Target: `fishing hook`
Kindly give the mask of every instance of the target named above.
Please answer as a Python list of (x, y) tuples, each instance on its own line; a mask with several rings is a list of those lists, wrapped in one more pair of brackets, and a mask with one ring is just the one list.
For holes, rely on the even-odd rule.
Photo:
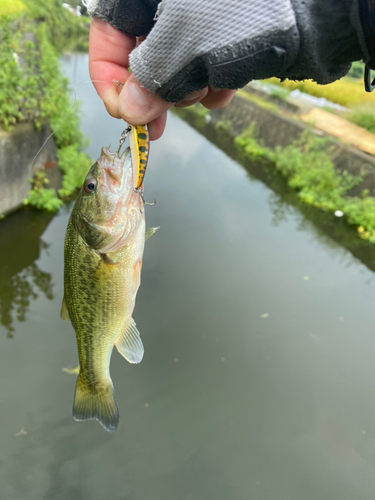
[(128, 133), (130, 132), (131, 128), (131, 126), (129, 126), (125, 128), (120, 137), (119, 144), (118, 148), (115, 154), (117, 154), (118, 157), (121, 149), (121, 148), (125, 141)]
[[(153, 203), (150, 203), (146, 202), (143, 196), (143, 192), (138, 191), (140, 195), (144, 205), (150, 206), (154, 206), (156, 204), (156, 200), (154, 199)], [(137, 190), (136, 191), (137, 193)]]

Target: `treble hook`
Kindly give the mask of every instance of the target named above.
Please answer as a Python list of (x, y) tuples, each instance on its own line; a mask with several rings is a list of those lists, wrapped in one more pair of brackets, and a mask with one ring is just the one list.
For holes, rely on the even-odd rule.
[(153, 203), (150, 203), (146, 202), (143, 196), (143, 194), (144, 193), (140, 192), (140, 195), (144, 205), (150, 206), (154, 206), (156, 204), (156, 200), (154, 199)]
[(121, 149), (121, 148), (125, 141), (128, 133), (130, 132), (131, 128), (131, 126), (129, 126), (125, 128), (120, 137), (119, 141), (119, 145), (117, 150), (115, 154), (117, 154), (118, 157)]

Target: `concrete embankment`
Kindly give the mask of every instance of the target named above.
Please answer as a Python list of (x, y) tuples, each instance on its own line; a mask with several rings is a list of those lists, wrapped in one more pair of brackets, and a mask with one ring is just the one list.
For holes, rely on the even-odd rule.
[(7, 132), (0, 128), (0, 173), (1, 187), (0, 214), (6, 214), (22, 206), (24, 199), (28, 197), (31, 187), (29, 180), (40, 169), (45, 168), (46, 176), (49, 181), (49, 186), (53, 187), (57, 187), (61, 181), (61, 174), (56, 165), (56, 148), (53, 138), (49, 139), (35, 159), (35, 156), (51, 133), (49, 125), (42, 126), (40, 130), (36, 130), (32, 124), (28, 123), (22, 123), (16, 125), (11, 132)]

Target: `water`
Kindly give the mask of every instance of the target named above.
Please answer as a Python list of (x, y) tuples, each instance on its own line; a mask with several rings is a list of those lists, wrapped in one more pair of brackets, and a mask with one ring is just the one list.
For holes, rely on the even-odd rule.
[[(146, 181), (146, 200), (158, 199), (155, 207), (147, 207), (148, 226), (161, 225), (161, 230), (146, 243), (142, 280), (134, 315), (145, 345), (145, 358), (139, 366), (130, 365), (115, 351), (112, 356), (111, 371), (121, 416), (117, 433), (107, 434), (96, 421), (75, 423), (70, 415), (76, 377), (64, 373), (61, 368), (77, 366), (75, 338), (71, 325), (59, 319), (63, 288), (63, 238), (71, 207), (65, 207), (54, 217), (19, 213), (1, 223), (0, 344), (0, 497), (9, 500), (101, 500), (105, 499), (164, 500), (371, 500), (375, 486), (375, 342), (374, 273), (346, 250), (325, 237), (291, 205), (280, 218), (276, 194), (172, 114), (164, 137), (152, 145)], [(108, 117), (90, 84), (77, 88), (77, 96), (83, 100), (84, 129), (91, 137), (90, 153), (97, 158), (101, 145), (116, 144), (124, 124)], [(88, 79), (84, 55), (64, 59), (65, 72), (77, 83)]]

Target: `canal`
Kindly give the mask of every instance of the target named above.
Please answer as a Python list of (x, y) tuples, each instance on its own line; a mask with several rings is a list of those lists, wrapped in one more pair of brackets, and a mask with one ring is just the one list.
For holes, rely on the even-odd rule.
[[(14, 214), (0, 223), (0, 446), (0, 497), (9, 500), (125, 500), (371, 500), (375, 492), (375, 272), (322, 232), (293, 205), (281, 207), (274, 192), (174, 115), (169, 115), (166, 132), (160, 140), (152, 144), (145, 184), (145, 200), (158, 202), (145, 212), (148, 225), (162, 227), (146, 244), (140, 288), (134, 315), (145, 346), (145, 355), (141, 365), (130, 365), (114, 350), (110, 367), (121, 417), (118, 430), (113, 434), (106, 433), (96, 421), (74, 422), (71, 415), (75, 378), (62, 369), (77, 366), (75, 335), (70, 324), (59, 319), (63, 290), (63, 239), (72, 204), (65, 205), (55, 217), (29, 212)], [(90, 83), (75, 88), (83, 113), (83, 129), (90, 139), (89, 152), (95, 159), (105, 144), (115, 149), (124, 124), (109, 117)], [(73, 85), (88, 80), (87, 55), (74, 55), (63, 58), (63, 68)]]

